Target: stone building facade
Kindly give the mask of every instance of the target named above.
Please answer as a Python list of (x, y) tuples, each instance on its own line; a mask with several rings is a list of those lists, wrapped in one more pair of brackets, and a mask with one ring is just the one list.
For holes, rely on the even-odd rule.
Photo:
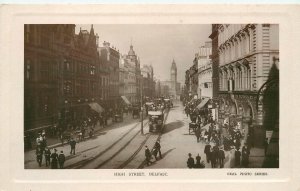
[(279, 26), (276, 24), (235, 24), (231, 25), (227, 24), (218, 25), (218, 44), (219, 66), (219, 106), (220, 112), (219, 117), (223, 120), (229, 120), (229, 122), (239, 122), (244, 126), (246, 131), (251, 137), (253, 142), (258, 145), (262, 145), (265, 135), (265, 131), (262, 127), (263, 113), (262, 103), (257, 98), (257, 93), (260, 88), (267, 80), (270, 69), (273, 64), (274, 58), (278, 59), (279, 55)]
[(100, 103), (103, 97), (100, 78), (107, 72), (101, 65), (97, 49), (98, 43), (98, 35), (94, 33), (93, 25), (89, 31), (85, 30), (80, 30), (79, 34), (75, 34), (75, 25), (62, 24), (58, 25), (53, 24), (47, 25), (30, 24), (24, 26), (24, 127), (25, 131), (29, 131), (33, 129), (43, 129), (51, 126), (56, 123), (62, 123), (66, 124), (87, 116), (90, 111), (88, 104), (95, 102)]
[(212, 67), (211, 56), (212, 52), (211, 41), (207, 42), (206, 41), (205, 45), (200, 47), (199, 51), (196, 56), (198, 60), (198, 91), (197, 89), (198, 94), (198, 98), (212, 98)]

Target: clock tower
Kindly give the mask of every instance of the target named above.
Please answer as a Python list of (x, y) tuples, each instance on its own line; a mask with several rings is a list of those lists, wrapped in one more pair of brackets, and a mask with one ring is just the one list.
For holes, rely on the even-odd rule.
[(175, 62), (173, 58), (173, 60), (171, 68), (171, 95), (175, 97), (176, 97), (177, 93), (176, 89), (177, 81), (177, 67)]

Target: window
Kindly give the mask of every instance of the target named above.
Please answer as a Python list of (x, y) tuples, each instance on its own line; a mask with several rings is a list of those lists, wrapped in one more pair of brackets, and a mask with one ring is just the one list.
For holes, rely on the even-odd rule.
[(26, 67), (25, 65), (26, 69), (25, 67), (26, 72), (25, 77), (26, 75), (26, 80), (31, 80), (32, 78), (32, 67), (31, 60), (27, 59), (26, 62)]
[(70, 65), (69, 61), (65, 59), (64, 62), (64, 71), (70, 71)]
[(72, 90), (72, 82), (68, 80), (65, 80), (64, 83), (64, 93), (67, 94), (71, 94)]
[(48, 81), (49, 79), (49, 63), (46, 61), (42, 61), (40, 67), (40, 77), (41, 81)]
[(90, 68), (90, 73), (91, 75), (95, 75), (95, 71), (96, 69), (94, 65), (91, 65)]
[(31, 34), (30, 25), (28, 24), (24, 26), (25, 28), (24, 33), (25, 31), (25, 41), (26, 43), (30, 43), (32, 39), (31, 38), (32, 35)]

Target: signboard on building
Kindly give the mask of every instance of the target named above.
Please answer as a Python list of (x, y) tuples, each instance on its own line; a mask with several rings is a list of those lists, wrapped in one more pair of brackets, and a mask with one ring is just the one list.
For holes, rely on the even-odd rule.
[(266, 131), (266, 137), (268, 140), (269, 143), (270, 141), (270, 140), (273, 134), (273, 131)]

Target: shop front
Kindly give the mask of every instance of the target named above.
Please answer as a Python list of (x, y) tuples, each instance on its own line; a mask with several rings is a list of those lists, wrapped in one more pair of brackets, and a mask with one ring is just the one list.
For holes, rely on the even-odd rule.
[(244, 141), (249, 143), (251, 146), (260, 147), (263, 145), (265, 134), (265, 132), (262, 126), (259, 122), (258, 113), (255, 107), (256, 101), (256, 96), (255, 92), (237, 92), (231, 93), (225, 92), (223, 93), (219, 93), (219, 113), (218, 111), (219, 119), (219, 123), (223, 125), (227, 123), (228, 125), (233, 126), (241, 130), (241, 131), (244, 136)]

